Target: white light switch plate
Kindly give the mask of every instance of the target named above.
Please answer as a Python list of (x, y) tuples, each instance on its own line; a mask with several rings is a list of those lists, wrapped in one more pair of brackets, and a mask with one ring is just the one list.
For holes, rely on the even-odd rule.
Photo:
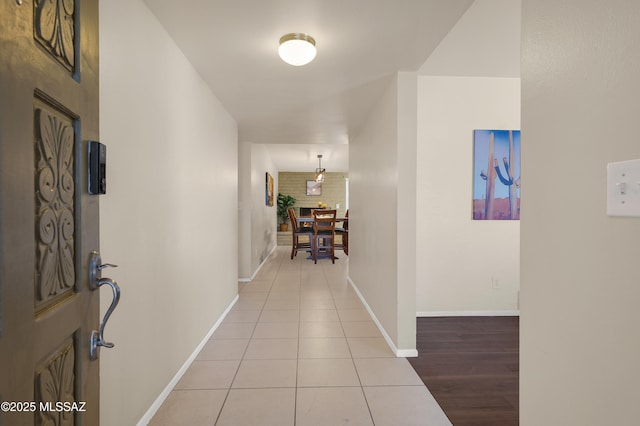
[(607, 164), (607, 214), (610, 216), (621, 216), (640, 217), (640, 159), (611, 163)]

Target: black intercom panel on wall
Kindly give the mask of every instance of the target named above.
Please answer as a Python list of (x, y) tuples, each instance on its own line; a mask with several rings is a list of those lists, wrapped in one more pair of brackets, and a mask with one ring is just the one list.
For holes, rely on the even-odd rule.
[(89, 165), (89, 194), (106, 194), (106, 146), (100, 142), (94, 141), (89, 141), (88, 147)]

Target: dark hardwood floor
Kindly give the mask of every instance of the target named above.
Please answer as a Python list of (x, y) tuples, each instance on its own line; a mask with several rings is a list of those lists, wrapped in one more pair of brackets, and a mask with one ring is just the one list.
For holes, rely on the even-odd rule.
[(418, 358), (407, 358), (447, 415), (454, 426), (514, 426), (519, 424), (519, 317), (444, 317), (428, 318), (422, 317), (417, 319), (417, 342)]

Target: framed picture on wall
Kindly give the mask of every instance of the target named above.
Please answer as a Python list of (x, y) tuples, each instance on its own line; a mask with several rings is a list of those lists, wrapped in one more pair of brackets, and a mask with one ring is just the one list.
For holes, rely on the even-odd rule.
[(266, 174), (265, 191), (265, 204), (268, 206), (273, 206), (274, 204), (274, 181), (272, 176), (267, 172)]
[(306, 183), (306, 195), (309, 196), (318, 196), (322, 195), (322, 184), (321, 182), (317, 182), (313, 180), (307, 180)]
[(473, 220), (520, 220), (520, 130), (474, 130), (473, 200)]

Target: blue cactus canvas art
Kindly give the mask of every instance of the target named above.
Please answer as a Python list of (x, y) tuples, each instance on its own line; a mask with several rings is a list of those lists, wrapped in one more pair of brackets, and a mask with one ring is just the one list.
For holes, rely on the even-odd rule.
[(520, 151), (521, 145), (520, 130), (474, 130), (473, 198), (473, 220), (520, 220)]

